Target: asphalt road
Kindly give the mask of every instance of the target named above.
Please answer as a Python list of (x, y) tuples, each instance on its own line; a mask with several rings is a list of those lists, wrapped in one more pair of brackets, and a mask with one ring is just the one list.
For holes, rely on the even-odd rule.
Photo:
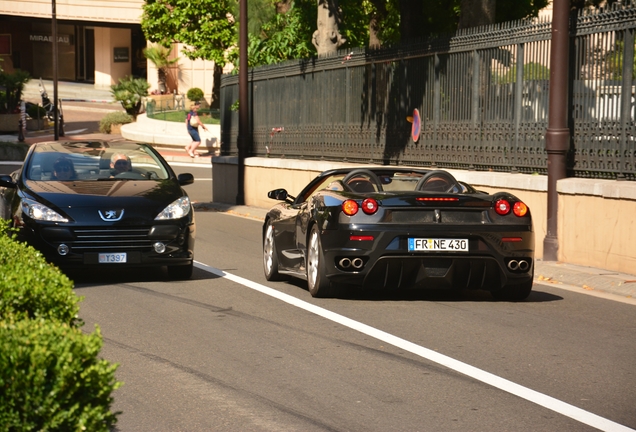
[[(125, 384), (115, 392), (114, 410), (121, 411), (117, 431), (303, 431), (322, 430), (351, 431), (541, 431), (636, 430), (635, 329), (634, 306), (570, 292), (553, 285), (537, 284), (527, 303), (493, 302), (487, 293), (391, 295), (312, 300), (301, 281), (267, 283), (261, 269), (260, 222), (201, 209), (197, 211), (197, 268), (191, 281), (174, 283), (162, 272), (142, 271), (74, 275), (77, 293), (85, 297), (80, 310), (89, 332), (98, 324), (104, 337), (103, 357), (120, 365), (116, 376)], [(80, 134), (98, 131), (98, 120), (110, 107), (88, 105), (69, 110), (66, 131)], [(193, 172), (197, 180), (186, 189), (198, 204), (212, 201), (211, 168), (172, 165), (179, 172)], [(0, 163), (0, 172), (12, 172), (16, 167)]]
[[(212, 211), (197, 210), (196, 266), (192, 281), (170, 282), (162, 272), (143, 271), (74, 275), (77, 293), (84, 297), (80, 313), (88, 332), (98, 323), (104, 338), (103, 357), (120, 365), (116, 377), (125, 384), (115, 392), (114, 410), (121, 411), (117, 431), (576, 431), (636, 429), (635, 306), (537, 284), (526, 303), (493, 302), (488, 292), (467, 292), (456, 294), (364, 295), (335, 299), (311, 299), (303, 281), (267, 283), (262, 275), (261, 222)], [(174, 167), (179, 171), (191, 171), (199, 179), (187, 189), (196, 202), (211, 200), (211, 176), (202, 168)]]

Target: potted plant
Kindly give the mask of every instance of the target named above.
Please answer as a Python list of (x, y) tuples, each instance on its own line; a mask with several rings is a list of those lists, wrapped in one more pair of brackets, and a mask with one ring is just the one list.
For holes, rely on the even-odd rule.
[(167, 78), (170, 66), (171, 66), (178, 62), (179, 58), (171, 58), (172, 48), (167, 48), (161, 45), (157, 45), (146, 48), (143, 52), (146, 58), (154, 64), (158, 72), (158, 88), (162, 95), (167, 92)]
[[(201, 103), (203, 107), (207, 107), (208, 106), (206, 100), (205, 102), (203, 90), (199, 88), (195, 87), (191, 88), (190, 88), (186, 94), (187, 99), (191, 102), (194, 102)], [(189, 106), (189, 102), (186, 106), (187, 109)]]
[(27, 71), (16, 70), (12, 73), (0, 72), (0, 131), (11, 132), (16, 132), (19, 130), (20, 113), (20, 103), (25, 84), (30, 80), (30, 76)]
[(142, 78), (134, 78), (129, 76), (119, 80), (118, 84), (114, 85), (111, 85), (111, 92), (115, 100), (119, 101), (129, 115), (136, 119), (142, 108), (142, 98), (146, 97), (150, 86), (146, 80)]

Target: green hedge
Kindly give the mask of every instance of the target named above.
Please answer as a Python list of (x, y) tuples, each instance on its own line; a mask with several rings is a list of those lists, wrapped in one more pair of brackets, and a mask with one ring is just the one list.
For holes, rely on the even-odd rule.
[(114, 377), (117, 365), (111, 365), (105, 360), (97, 359), (102, 345), (101, 335), (98, 327), (93, 334), (84, 334), (79, 329), (63, 324), (42, 320), (23, 320), (14, 323), (0, 322), (0, 426), (0, 430), (15, 431), (107, 431), (116, 423), (117, 413), (109, 412), (112, 401), (111, 392), (119, 386)]
[(127, 124), (133, 122), (133, 117), (128, 114), (124, 112), (115, 111), (107, 114), (101, 119), (99, 128), (100, 132), (110, 134), (112, 126), (117, 124), (120, 125)]
[(53, 265), (47, 263), (39, 252), (23, 243), (14, 240), (12, 230), (7, 228), (7, 221), (0, 220), (0, 431), (108, 431), (116, 422), (117, 413), (110, 413), (112, 401), (111, 393), (122, 384), (113, 378), (117, 366), (97, 358), (103, 342), (98, 326), (93, 334), (85, 334), (79, 329), (83, 323), (78, 317), (80, 298), (73, 293), (73, 283)]
[(76, 327), (81, 325), (81, 321), (78, 317), (80, 299), (73, 291), (73, 283), (54, 266), (46, 262), (42, 255), (33, 248), (23, 243), (16, 242), (4, 233), (3, 225), (7, 226), (5, 221), (0, 226), (0, 320), (43, 319), (58, 321)]

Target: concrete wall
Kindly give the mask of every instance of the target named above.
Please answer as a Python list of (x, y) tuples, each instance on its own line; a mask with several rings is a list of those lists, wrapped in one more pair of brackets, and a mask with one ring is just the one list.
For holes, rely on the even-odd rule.
[(564, 179), (556, 186), (559, 193), (559, 216), (558, 229), (560, 246), (559, 251), (559, 259), (564, 262), (594, 266), (631, 274), (636, 273), (636, 183), (583, 179)]
[[(559, 194), (559, 208), (558, 233), (559, 244), (558, 261), (579, 265), (597, 267), (632, 274), (636, 271), (636, 182), (579, 179), (573, 178), (559, 181), (557, 187)], [(245, 204), (262, 208), (272, 207), (276, 202), (267, 198), (267, 191), (278, 188), (286, 188), (290, 194), (295, 195), (320, 172), (328, 169), (353, 165), (340, 163), (261, 158), (249, 158), (245, 160), (244, 195)], [(543, 244), (547, 228), (547, 176), (449, 170), (458, 180), (464, 181), (486, 192), (506, 190), (516, 195), (530, 207), (533, 216), (536, 244), (536, 258), (543, 258)], [(214, 157), (213, 162), (213, 198), (215, 202), (236, 204), (238, 167), (236, 157)]]
[[(144, 0), (56, 0), (56, 18), (62, 20), (77, 20), (102, 22), (133, 23), (140, 24)], [(52, 6), (51, 0), (1, 0), (0, 5), (0, 14), (31, 17), (36, 17), (50, 19)]]
[[(175, 65), (171, 67), (168, 76), (168, 92), (172, 94), (175, 89), (179, 94), (186, 94), (189, 89), (195, 87), (200, 88), (204, 93), (205, 102), (210, 103), (213, 89), (213, 84), (214, 62), (199, 59), (195, 60), (190, 60), (181, 53), (185, 46), (182, 44), (173, 44), (171, 58), (178, 58), (179, 60)], [(151, 92), (158, 89), (158, 75), (157, 70), (153, 63), (148, 60), (147, 69), (147, 79), (151, 86), (149, 90)]]
[[(119, 82), (119, 79), (131, 74), (131, 63), (133, 56), (131, 45), (131, 33), (129, 29), (99, 27), (95, 27), (95, 87), (108, 87)], [(129, 47), (129, 62), (114, 62), (114, 47)]]

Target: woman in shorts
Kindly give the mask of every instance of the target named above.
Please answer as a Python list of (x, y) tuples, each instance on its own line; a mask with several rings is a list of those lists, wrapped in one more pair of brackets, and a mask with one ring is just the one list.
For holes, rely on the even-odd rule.
[(185, 150), (191, 158), (199, 157), (199, 155), (196, 151), (197, 147), (201, 144), (201, 139), (199, 134), (198, 127), (201, 126), (205, 131), (209, 131), (204, 124), (200, 122), (198, 114), (199, 103), (193, 103), (190, 108), (191, 108), (190, 112), (186, 115), (186, 122), (187, 130), (192, 139), (192, 143), (186, 146)]

